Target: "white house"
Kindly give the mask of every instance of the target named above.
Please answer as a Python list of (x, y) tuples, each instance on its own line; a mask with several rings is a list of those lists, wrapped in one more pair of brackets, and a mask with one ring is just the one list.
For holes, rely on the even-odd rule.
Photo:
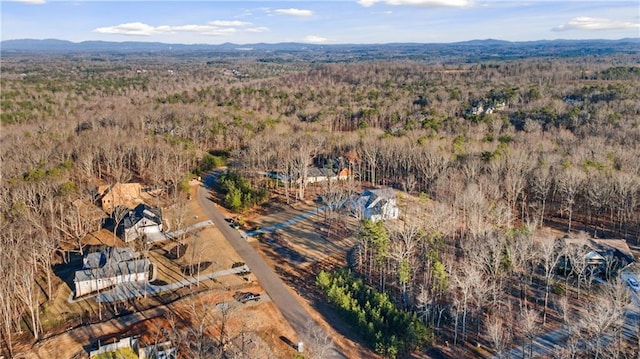
[(128, 212), (119, 224), (118, 233), (125, 242), (129, 242), (144, 236), (151, 237), (158, 236), (162, 236), (162, 219), (160, 209), (152, 208), (144, 204), (140, 204), (132, 210)]
[(166, 341), (164, 342), (155, 344), (145, 347), (141, 347), (138, 353), (140, 359), (145, 359), (149, 358), (158, 359), (175, 359), (177, 356), (177, 351), (170, 341)]
[(151, 262), (147, 259), (140, 259), (140, 253), (136, 252), (131, 247), (119, 248), (110, 247), (100, 252), (90, 253), (83, 258), (83, 266), (81, 270), (75, 272), (74, 280), (75, 288), (75, 297), (79, 297), (106, 288), (122, 283), (131, 282), (141, 282), (147, 280)]
[(396, 219), (399, 218), (399, 209), (397, 206), (395, 194), (391, 188), (384, 188), (382, 189), (378, 189), (366, 190), (354, 201), (350, 204), (352, 212), (359, 217), (376, 222), (382, 220)]
[(115, 352), (124, 348), (129, 348), (136, 353), (140, 359), (175, 359), (177, 356), (177, 351), (170, 341), (166, 341), (149, 345), (144, 348), (144, 344), (139, 337), (134, 337), (130, 336), (105, 344), (99, 341), (96, 349), (89, 351), (89, 357), (91, 358), (106, 353), (114, 353), (113, 356), (116, 357)]

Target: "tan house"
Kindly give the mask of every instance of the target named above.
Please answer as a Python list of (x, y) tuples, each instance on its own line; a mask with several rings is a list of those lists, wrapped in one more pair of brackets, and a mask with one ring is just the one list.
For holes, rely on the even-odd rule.
[(117, 183), (113, 185), (100, 186), (98, 189), (102, 208), (105, 212), (110, 213), (115, 207), (122, 206), (129, 208), (135, 208), (138, 204), (143, 203), (142, 194), (142, 185), (139, 183)]

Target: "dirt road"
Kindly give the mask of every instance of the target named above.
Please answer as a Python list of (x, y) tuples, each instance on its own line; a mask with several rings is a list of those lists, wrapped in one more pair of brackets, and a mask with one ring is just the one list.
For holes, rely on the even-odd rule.
[[(266, 263), (262, 257), (243, 239), (238, 231), (230, 227), (220, 212), (209, 198), (209, 189), (215, 178), (213, 175), (203, 178), (205, 184), (198, 189), (198, 202), (204, 212), (208, 215), (237, 253), (256, 276), (260, 284), (271, 298), (273, 302), (297, 333), (301, 341), (311, 345), (306, 335), (310, 330), (314, 332), (323, 331), (310, 315), (300, 304), (278, 276)], [(346, 358), (336, 347), (332, 345), (326, 358)]]

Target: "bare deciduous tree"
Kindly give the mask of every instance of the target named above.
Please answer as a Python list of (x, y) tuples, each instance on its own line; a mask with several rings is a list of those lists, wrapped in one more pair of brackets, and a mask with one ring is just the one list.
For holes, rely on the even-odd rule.
[[(529, 341), (529, 357), (533, 358), (533, 341), (536, 336), (541, 329), (539, 325), (540, 316), (538, 312), (531, 308), (528, 308), (526, 305), (521, 308), (520, 319), (520, 323), (525, 336)], [(525, 357), (525, 347), (523, 342), (523, 357)]]
[(568, 167), (560, 171), (555, 177), (555, 181), (558, 192), (561, 197), (561, 208), (568, 213), (568, 224), (567, 231), (571, 233), (572, 227), (572, 223), (574, 208), (576, 202), (576, 198), (586, 177), (584, 173), (579, 168), (573, 167)]
[(539, 259), (544, 271), (545, 290), (544, 299), (543, 324), (546, 324), (549, 294), (551, 289), (551, 282), (557, 265), (561, 257), (562, 252), (557, 248), (556, 241), (552, 238), (547, 238), (540, 243), (538, 252), (539, 256)]
[(487, 335), (491, 342), (496, 353), (498, 358), (502, 358), (502, 353), (507, 346), (511, 340), (511, 335), (508, 330), (504, 326), (504, 321), (495, 314), (494, 313), (486, 323), (486, 329)]

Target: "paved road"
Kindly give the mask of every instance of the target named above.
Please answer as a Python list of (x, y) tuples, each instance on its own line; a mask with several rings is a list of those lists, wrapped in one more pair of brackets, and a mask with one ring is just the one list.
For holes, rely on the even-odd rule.
[[(205, 186), (201, 186), (198, 190), (198, 202), (204, 211), (211, 219), (231, 245), (256, 276), (259, 282), (271, 299), (304, 343), (309, 341), (305, 339), (309, 325), (319, 326), (285, 286), (283, 282), (258, 253), (241, 237), (240, 232), (230, 227), (220, 212), (209, 198), (209, 189), (214, 179), (213, 175), (203, 178)], [(325, 358), (346, 358), (334, 345)]]
[[(552, 356), (559, 344), (566, 342), (570, 334), (567, 329), (563, 328), (547, 332), (540, 335), (533, 340), (533, 348), (532, 352), (534, 358), (545, 355)], [(492, 357), (493, 359), (502, 358), (529, 358), (530, 348), (530, 344), (528, 340), (525, 347), (526, 353), (523, 357), (522, 346), (521, 344), (515, 347), (499, 356)]]
[(147, 238), (146, 237), (147, 242), (152, 243), (164, 241), (168, 239), (174, 239), (181, 235), (192, 231), (197, 229), (215, 225), (210, 219), (206, 221), (200, 222), (182, 229), (176, 231), (170, 232), (166, 232), (148, 233), (146, 234)]
[(206, 227), (210, 226), (214, 226), (214, 223), (210, 220), (206, 220), (208, 221), (202, 221), (182, 229), (176, 231), (165, 233), (166, 238), (173, 239), (177, 238), (178, 237), (183, 234), (190, 232), (197, 229)]

